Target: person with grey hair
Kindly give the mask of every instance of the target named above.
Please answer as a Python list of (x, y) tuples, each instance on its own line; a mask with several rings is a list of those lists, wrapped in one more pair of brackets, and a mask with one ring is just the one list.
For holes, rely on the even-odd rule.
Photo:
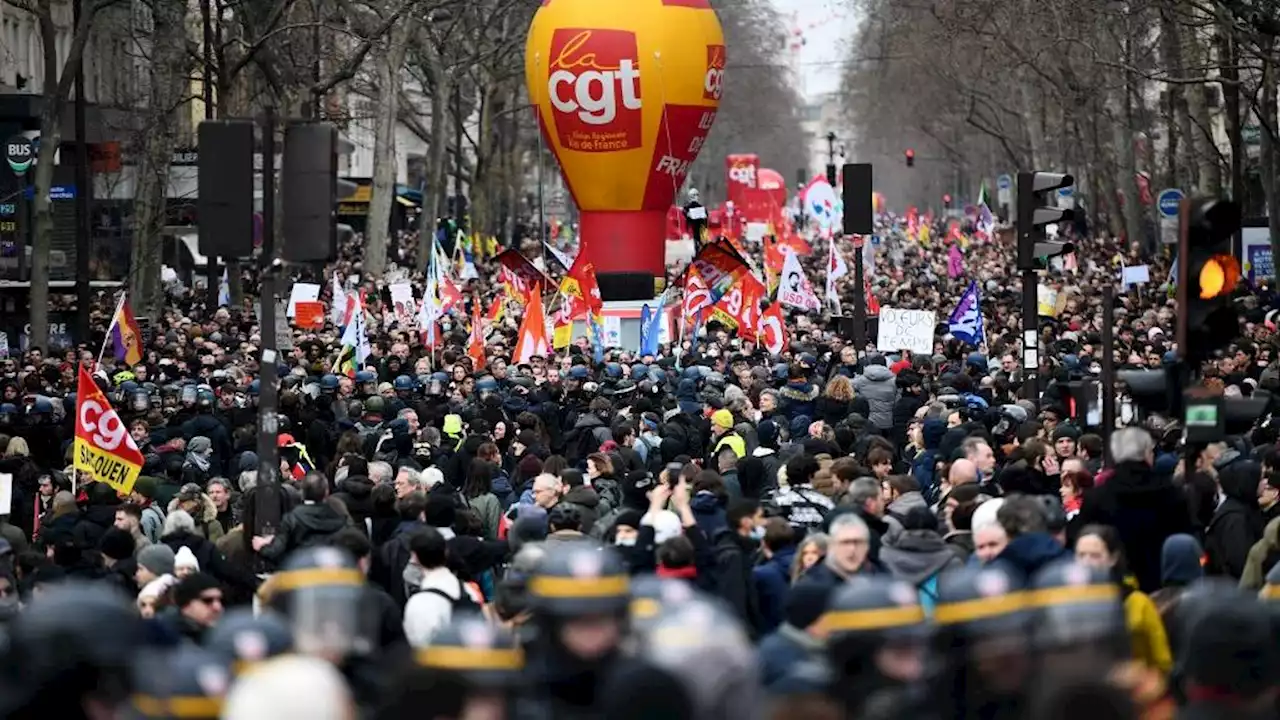
[(258, 474), (258, 470), (245, 470), (240, 473), (239, 478), (239, 487), (241, 493), (246, 493), (253, 489), (257, 484)]
[(825, 557), (801, 577), (798, 584), (816, 584), (831, 592), (838, 586), (859, 574), (880, 572), (869, 556), (871, 540), (871, 532), (867, 524), (856, 512), (846, 512), (832, 517), (828, 530), (829, 540)]
[(376, 461), (368, 463), (368, 476), (375, 486), (391, 482), (395, 474), (394, 470), (389, 463), (382, 461)]
[[(839, 508), (835, 513), (850, 512), (857, 515), (869, 529), (869, 538), (868, 559), (878, 565), (880, 552), (884, 539), (901, 527), (886, 517), (886, 505), (883, 495), (880, 481), (873, 477), (858, 477), (850, 483)], [(829, 515), (828, 522), (833, 521)]]
[[(1143, 592), (1152, 593), (1160, 588), (1161, 553), (1166, 539), (1174, 534), (1191, 534), (1193, 530), (1189, 506), (1185, 497), (1169, 477), (1153, 472), (1155, 442), (1150, 434), (1143, 428), (1125, 428), (1113, 432), (1110, 442), (1115, 469), (1114, 474), (1105, 482), (1085, 492), (1079, 513), (1071, 524), (1073, 529), (1095, 524), (1115, 526), (1120, 536), (1130, 568)], [(1075, 537), (1068, 537), (1069, 544), (1074, 545)]]

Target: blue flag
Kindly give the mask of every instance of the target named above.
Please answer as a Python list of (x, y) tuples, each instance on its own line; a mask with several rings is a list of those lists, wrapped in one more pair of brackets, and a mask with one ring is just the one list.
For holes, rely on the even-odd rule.
[(661, 323), (666, 321), (665, 312), (666, 292), (658, 300), (657, 307), (651, 310), (647, 304), (643, 306), (641, 318), (641, 339), (639, 351), (640, 355), (658, 355), (661, 335)]
[(978, 346), (984, 342), (985, 337), (984, 332), (983, 317), (981, 312), (979, 288), (976, 281), (971, 281), (970, 285), (961, 296), (955, 309), (949, 317), (949, 332), (958, 339), (972, 346)]

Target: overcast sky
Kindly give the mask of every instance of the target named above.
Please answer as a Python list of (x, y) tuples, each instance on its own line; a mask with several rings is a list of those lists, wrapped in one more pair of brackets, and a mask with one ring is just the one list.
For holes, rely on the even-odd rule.
[(800, 52), (799, 69), (802, 76), (802, 91), (808, 99), (838, 90), (841, 65), (847, 45), (846, 38), (851, 34), (854, 24), (847, 8), (851, 3), (847, 0), (770, 0), (782, 16), (789, 28), (801, 27), (807, 42)]

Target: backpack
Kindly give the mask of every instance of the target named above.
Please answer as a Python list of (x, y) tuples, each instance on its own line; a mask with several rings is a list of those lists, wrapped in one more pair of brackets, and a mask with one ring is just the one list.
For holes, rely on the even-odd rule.
[(938, 572), (929, 577), (917, 586), (919, 602), (927, 617), (932, 617), (934, 612), (935, 607), (939, 598), (937, 585), (938, 579)]
[(481, 605), (474, 600), (468, 590), (467, 583), (460, 581), (460, 596), (456, 599), (451, 597), (441, 589), (437, 588), (425, 588), (418, 591), (422, 593), (433, 594), (446, 600), (451, 604), (453, 613), (461, 612), (464, 614), (470, 613), (475, 614), (479, 614), (482, 609)]

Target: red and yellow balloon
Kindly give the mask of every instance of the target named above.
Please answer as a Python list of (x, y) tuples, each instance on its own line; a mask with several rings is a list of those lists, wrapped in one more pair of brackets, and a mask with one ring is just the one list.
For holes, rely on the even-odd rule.
[(664, 277), (666, 213), (703, 145), (716, 116), (723, 87), (726, 54), (721, 26), (708, 0), (543, 0), (529, 31), (526, 52), (526, 82), (546, 140), (556, 156), (581, 216), (581, 232), (591, 245), (603, 295), (614, 295), (610, 275)]

